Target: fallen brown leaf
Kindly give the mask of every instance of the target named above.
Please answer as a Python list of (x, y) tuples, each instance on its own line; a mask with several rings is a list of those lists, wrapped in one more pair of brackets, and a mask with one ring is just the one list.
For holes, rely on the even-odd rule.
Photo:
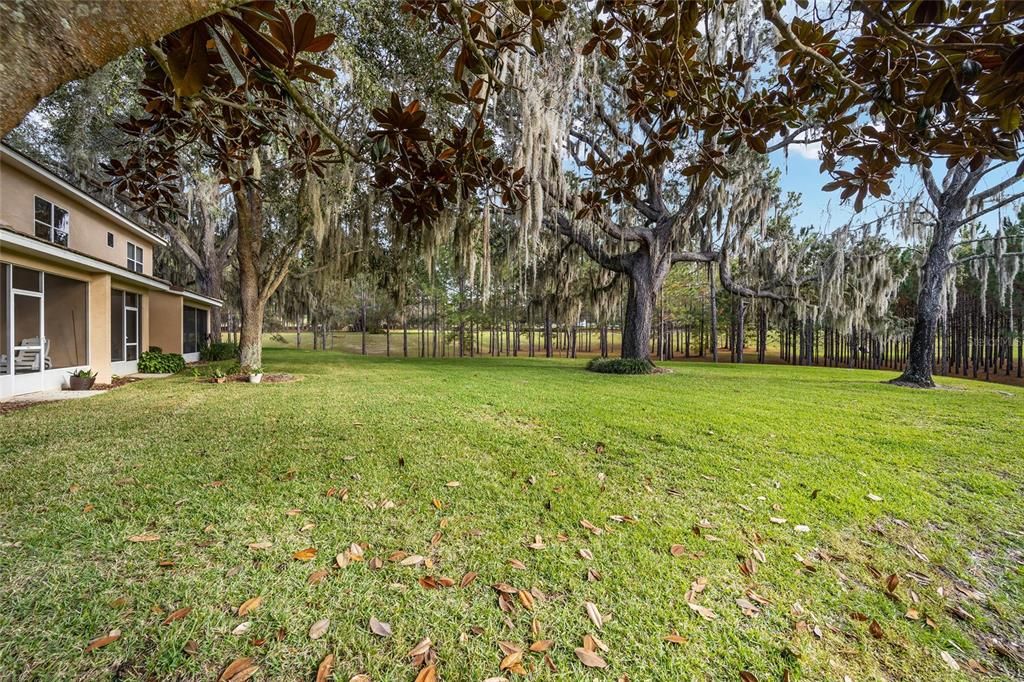
[(327, 654), (318, 667), (316, 678), (316, 682), (326, 682), (330, 677), (333, 670), (334, 660), (334, 654)]
[(329, 618), (324, 618), (315, 622), (310, 628), (308, 634), (311, 639), (315, 640), (323, 636), (329, 628), (330, 622)]
[(108, 645), (121, 638), (121, 632), (119, 629), (115, 629), (108, 632), (108, 634), (94, 639), (89, 642), (83, 651), (86, 653), (90, 652)]
[(388, 623), (382, 622), (371, 616), (369, 623), (369, 629), (374, 634), (381, 637), (389, 637), (392, 635), (392, 631), (391, 627)]
[(162, 621), (161, 625), (167, 625), (175, 621), (180, 620), (187, 616), (192, 611), (192, 607), (183, 607), (174, 611), (170, 614)]
[(227, 666), (218, 678), (218, 682), (243, 682), (249, 679), (259, 671), (259, 667), (255, 665), (252, 658), (247, 657), (243, 657), (234, 660)]
[(293, 554), (293, 559), (300, 561), (309, 561), (316, 557), (317, 553), (316, 549), (312, 547), (309, 547), (298, 551)]
[(672, 631), (674, 632), (664, 637), (664, 640), (670, 643), (681, 645), (686, 643), (690, 640), (686, 637), (679, 635), (677, 631)]
[(575, 650), (575, 654), (582, 664), (587, 667), (594, 668), (606, 668), (607, 664), (605, 660), (595, 652), (594, 652), (581, 647), (576, 649)]
[(239, 606), (237, 616), (242, 617), (262, 606), (262, 596), (256, 596), (245, 601)]

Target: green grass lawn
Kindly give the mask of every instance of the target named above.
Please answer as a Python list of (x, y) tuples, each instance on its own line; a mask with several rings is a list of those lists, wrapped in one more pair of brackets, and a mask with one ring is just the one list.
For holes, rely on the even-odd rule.
[[(325, 655), (335, 655), (334, 680), (365, 673), (375, 682), (413, 681), (418, 671), (407, 654), (422, 639), (430, 637), (439, 680), (476, 682), (495, 677), (538, 680), (737, 680), (747, 670), (759, 680), (880, 680), (953, 680), (979, 677), (969, 666), (985, 667), (993, 679), (1020, 679), (1024, 668), (992, 649), (992, 641), (1018, 643), (1024, 635), (1024, 390), (949, 379), (951, 390), (913, 391), (879, 383), (884, 373), (777, 366), (676, 364), (672, 374), (626, 377), (585, 373), (582, 361), (532, 359), (418, 360), (270, 349), (263, 359), (270, 371), (295, 373), (300, 382), (264, 385), (198, 383), (188, 376), (135, 383), (96, 398), (34, 407), (0, 416), (0, 679), (214, 679), (233, 659), (252, 656), (261, 680), (312, 680)], [(502, 641), (523, 648), (537, 640), (551, 640), (550, 654), (525, 652), (522, 675), (500, 670)], [(588, 634), (600, 638), (607, 669), (585, 668), (574, 651)], [(337, 569), (335, 556), (362, 542), (364, 559)], [(120, 639), (86, 654), (89, 641), (117, 629)], [(493, 585), (504, 583), (524, 592), (509, 595), (504, 613)], [(693, 599), (710, 619), (688, 604), (687, 591), (702, 576), (707, 586)], [(390, 638), (370, 633), (370, 617), (391, 625)], [(455, 586), (427, 590), (419, 580), (451, 578)], [(312, 640), (309, 628), (322, 618), (331, 621), (325, 634)], [(258, 595), (263, 605), (242, 617), (236, 609)], [(404, 555), (421, 555), (430, 565), (402, 566)], [(587, 614), (589, 601), (605, 619), (600, 630)], [(746, 616), (736, 599), (759, 605), (760, 614)], [(292, 555), (312, 546), (317, 556), (305, 562)], [(182, 618), (161, 624), (182, 607), (193, 609)], [(480, 574), (469, 586), (459, 586), (467, 571)]]

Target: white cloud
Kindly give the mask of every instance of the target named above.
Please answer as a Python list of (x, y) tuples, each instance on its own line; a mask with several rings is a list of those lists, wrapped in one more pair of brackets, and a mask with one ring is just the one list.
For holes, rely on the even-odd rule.
[(789, 147), (789, 149), (804, 158), (815, 161), (819, 159), (821, 148), (821, 142), (811, 142), (813, 143), (799, 144), (794, 144)]

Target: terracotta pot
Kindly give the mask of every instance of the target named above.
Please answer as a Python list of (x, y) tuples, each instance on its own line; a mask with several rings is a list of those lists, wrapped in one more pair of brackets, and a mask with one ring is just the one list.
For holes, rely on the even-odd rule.
[(226, 377), (216, 377), (213, 379), (214, 383), (221, 384), (225, 383), (226, 379)]
[(69, 390), (89, 390), (95, 382), (95, 377), (82, 377), (73, 375), (69, 377)]

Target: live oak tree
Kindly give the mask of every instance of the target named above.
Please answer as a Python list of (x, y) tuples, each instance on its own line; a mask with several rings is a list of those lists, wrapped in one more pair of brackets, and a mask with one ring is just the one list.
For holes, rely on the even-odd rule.
[[(759, 56), (758, 10), (753, 4), (707, 1), (681, 7), (672, 3), (597, 3), (591, 12), (562, 2), (515, 3), (516, 13), (490, 2), (409, 2), (406, 9), (450, 33), (457, 51), (452, 72), (459, 89), (450, 99), (465, 104), (476, 130), (500, 131), (505, 153), (525, 184), (514, 206), (519, 224), (519, 243), (526, 262), (532, 264), (561, 239), (572, 243), (601, 268), (622, 275), (627, 283), (623, 357), (648, 360), (654, 300), (672, 266), (679, 263), (711, 264), (725, 289), (739, 296), (787, 301), (798, 299), (804, 279), (799, 258), (755, 258), (755, 251), (784, 247), (757, 238), (774, 193), (764, 174), (763, 156), (776, 135), (780, 146), (798, 138), (803, 129), (790, 131), (768, 105), (775, 97), (753, 73)], [(736, 279), (731, 271), (738, 261), (750, 265), (755, 259), (776, 264), (774, 271), (747, 270)], [(542, 235), (556, 238), (551, 247)]]
[(136, 0), (78, 0), (73, 3), (62, 0), (36, 0), (29, 2), (2, 0), (0, 4), (0, 99), (4, 104), (0, 112), (0, 137), (12, 130), (41, 99), (66, 82), (84, 77), (134, 48), (153, 43), (164, 35), (222, 9), (239, 4), (240, 0), (162, 0), (158, 2), (140, 2)]
[[(779, 114), (794, 121), (801, 117), (815, 125), (822, 145), (822, 170), (834, 178), (825, 188), (839, 191), (860, 210), (866, 198), (889, 195), (891, 182), (901, 165), (916, 167), (933, 208), (925, 240), (926, 252), (921, 265), (915, 324), (907, 366), (896, 382), (913, 386), (932, 387), (932, 357), (936, 324), (942, 312), (942, 294), (953, 267), (951, 251), (962, 228), (990, 201), (989, 207), (1005, 205), (1024, 196), (1007, 191), (1024, 175), (1024, 163), (1016, 167), (1005, 180), (985, 186), (981, 181), (996, 164), (1017, 162), (1022, 144), (1021, 123), (1024, 99), (1024, 3), (932, 0), (919, 2), (853, 2), (850, 11), (823, 17), (816, 11), (798, 12), (791, 20), (783, 18), (777, 0), (763, 0), (764, 13), (778, 31), (779, 76), (788, 108)], [(944, 161), (945, 175), (937, 182), (931, 167)]]

